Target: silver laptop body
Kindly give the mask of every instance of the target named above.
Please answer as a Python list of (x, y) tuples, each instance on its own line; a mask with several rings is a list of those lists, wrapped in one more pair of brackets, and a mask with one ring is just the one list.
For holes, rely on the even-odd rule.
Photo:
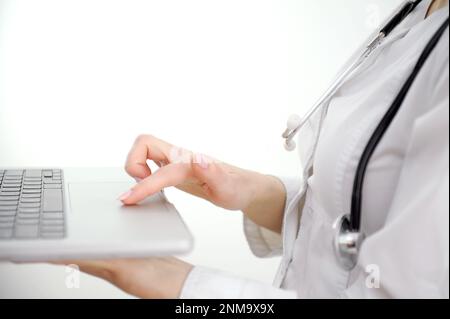
[(162, 191), (136, 206), (124, 206), (117, 199), (120, 194), (128, 190), (135, 183), (119, 168), (99, 168), (35, 169), (0, 168), (0, 260), (22, 262), (85, 259), (132, 258), (180, 254), (188, 252), (194, 243), (192, 237), (176, 209), (167, 199)]

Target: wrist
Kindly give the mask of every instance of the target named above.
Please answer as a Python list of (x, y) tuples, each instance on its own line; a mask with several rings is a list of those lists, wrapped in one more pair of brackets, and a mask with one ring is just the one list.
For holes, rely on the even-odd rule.
[(251, 211), (256, 207), (270, 203), (272, 204), (277, 203), (284, 205), (286, 198), (286, 191), (284, 186), (280, 179), (274, 176), (270, 175), (266, 175), (255, 172), (249, 172), (247, 179), (247, 187), (248, 199), (244, 209), (244, 213)]
[(261, 201), (261, 197), (263, 192), (262, 190), (265, 183), (264, 180), (266, 176), (256, 172), (250, 171), (245, 170), (243, 174), (243, 192), (245, 195), (245, 201), (243, 201), (243, 206), (241, 210), (245, 214), (252, 209), (255, 204)]
[(161, 270), (157, 274), (157, 286), (155, 290), (158, 294), (157, 296), (153, 295), (146, 298), (169, 299), (175, 299), (179, 298), (182, 291), (187, 278), (194, 267), (190, 264), (176, 258), (163, 258), (159, 260), (159, 265), (155, 265)]
[(165, 273), (161, 275), (162, 282), (161, 285), (163, 288), (158, 297), (160, 299), (175, 299), (179, 298), (183, 289), (185, 282), (193, 268), (193, 265), (174, 258), (171, 258), (167, 263)]
[(282, 224), (286, 202), (287, 193), (284, 184), (276, 177), (268, 175), (264, 175), (255, 173), (255, 174), (249, 187), (250, 190), (249, 203), (243, 211), (244, 215), (258, 225), (262, 227), (278, 233), (280, 233), (282, 228)]

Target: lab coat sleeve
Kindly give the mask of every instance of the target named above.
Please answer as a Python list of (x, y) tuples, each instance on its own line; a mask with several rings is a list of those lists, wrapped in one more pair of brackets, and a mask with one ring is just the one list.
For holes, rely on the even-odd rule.
[(245, 279), (217, 270), (196, 266), (193, 269), (186, 280), (179, 299), (293, 299), (297, 297), (296, 292), (279, 289), (267, 284), (252, 280)]
[[(259, 226), (244, 216), (244, 231), (247, 241), (252, 252), (255, 256), (264, 258), (282, 255), (282, 237), (281, 235)], [(280, 178), (280, 179), (285, 187), (286, 193), (286, 208), (300, 189), (300, 180), (293, 178)]]
[(354, 281), (344, 293), (342, 297), (351, 298), (449, 298), (449, 131), (448, 62), (443, 75), (438, 83), (437, 91), (431, 101), (430, 110), (416, 119), (399, 181), (386, 223), (382, 230), (366, 239), (361, 248), (357, 271)]
[[(252, 280), (241, 278), (225, 272), (200, 266), (196, 266), (189, 274), (184, 284), (180, 297), (182, 299), (255, 299), (290, 299), (297, 298), (296, 292), (284, 290), (276, 288), (271, 285)], [(278, 234), (257, 225), (248, 219), (244, 217), (244, 231), (252, 252), (259, 257), (268, 257), (278, 255), (282, 253), (282, 237)], [(293, 178), (280, 178), (286, 189), (286, 203), (290, 203), (300, 188), (300, 181)]]

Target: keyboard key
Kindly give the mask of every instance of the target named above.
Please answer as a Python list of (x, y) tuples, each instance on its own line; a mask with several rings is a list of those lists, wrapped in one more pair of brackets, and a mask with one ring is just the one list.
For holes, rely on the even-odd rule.
[(39, 220), (40, 214), (38, 213), (24, 213), (19, 211), (18, 216), (17, 214), (17, 219), (34, 219)]
[(40, 208), (19, 208), (19, 213), (27, 214), (38, 213), (40, 212)]
[(45, 184), (44, 187), (44, 189), (62, 189), (62, 184)]
[(22, 194), (21, 198), (23, 199), (34, 198), (32, 199), (36, 198), (40, 199), (41, 197), (41, 193), (37, 193), (33, 194)]
[(39, 224), (39, 217), (35, 218), (26, 218), (18, 217), (16, 221), (17, 224), (26, 225), (32, 225)]
[(18, 238), (33, 238), (38, 237), (39, 229), (38, 225), (22, 225), (18, 224), (15, 228), (15, 236)]
[(13, 216), (0, 216), (0, 224), (5, 223), (13, 223), (15, 219), (15, 217)]
[(0, 225), (14, 223), (15, 219), (15, 217), (13, 216), (0, 216)]
[(16, 188), (17, 187), (11, 188), (5, 188), (3, 184), (1, 192), (2, 191), (4, 193), (9, 193), (14, 192), (12, 193), (20, 192), (21, 188), (20, 187)]
[(15, 217), (13, 216), (0, 216), (0, 223), (5, 222), (5, 223), (7, 222), (14, 221)]
[(3, 181), (14, 181), (21, 182), (22, 180), (22, 176), (4, 176)]
[(19, 188), (23, 185), (21, 183), (11, 182), (6, 182), (2, 184), (3, 188)]
[(20, 192), (5, 192), (1, 190), (0, 193), (0, 197), (9, 196), (20, 196)]
[[(20, 202), (23, 203), (40, 203), (41, 201), (40, 197), (35, 197), (37, 198), (21, 198)], [(0, 201), (1, 203), (1, 198)]]
[(3, 179), (3, 184), (15, 184), (13, 183), (21, 184), (22, 182), (22, 178), (20, 177), (15, 177), (9, 176), (11, 177), (5, 177), (4, 181)]
[(27, 203), (21, 202), (19, 206), (19, 210), (21, 210), (23, 208), (39, 208), (41, 206), (40, 203), (41, 202), (33, 203)]
[(25, 189), (21, 192), (24, 194), (41, 194), (41, 190), (39, 189)]
[(10, 200), (17, 201), (19, 200), (19, 196), (0, 196), (0, 201), (6, 201)]
[(43, 211), (46, 212), (59, 212), (63, 211), (63, 201), (62, 192), (61, 190), (53, 189), (44, 189), (43, 194)]
[(5, 176), (22, 176), (23, 174), (23, 170), (8, 170), (5, 172)]
[(5, 201), (1, 199), (0, 200), (0, 206), (16, 206), (18, 205), (18, 201)]
[(16, 210), (14, 210), (6, 211), (0, 210), (0, 217), (7, 217), (14, 216), (12, 217), (16, 216)]
[(10, 229), (14, 228), (14, 220), (11, 222), (0, 222), (0, 229)]
[(51, 178), (53, 176), (53, 172), (51, 171), (46, 170), (46, 171), (43, 172), (43, 176), (46, 178)]
[(62, 183), (61, 180), (48, 179), (44, 179), (44, 184), (60, 184)]
[(40, 170), (26, 170), (25, 173), (25, 177), (41, 177), (42, 173), (42, 171)]
[(25, 177), (24, 180), (24, 182), (41, 182), (42, 180), (42, 178), (37, 178)]
[(17, 206), (13, 205), (11, 206), (0, 206), (0, 212), (4, 211), (8, 212), (9, 211), (15, 211), (17, 208)]
[(49, 213), (44, 212), (42, 215), (43, 220), (50, 219), (54, 219), (63, 220), (64, 218), (64, 214), (61, 212), (53, 212)]
[(25, 184), (23, 187), (24, 190), (38, 189), (39, 191), (42, 187), (41, 184), (37, 185), (29, 185)]
[(40, 181), (25, 181), (24, 184), (26, 186), (42, 185), (42, 182)]

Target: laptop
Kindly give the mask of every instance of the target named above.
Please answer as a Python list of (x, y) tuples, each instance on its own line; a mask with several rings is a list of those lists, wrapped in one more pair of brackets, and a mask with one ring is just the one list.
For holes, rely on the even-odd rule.
[(192, 248), (193, 240), (189, 231), (173, 204), (169, 202), (163, 191), (155, 194), (136, 206), (125, 206), (116, 198), (135, 184), (121, 169), (115, 168), (43, 168), (20, 169), (0, 168), (0, 261), (31, 262), (85, 259), (134, 258), (157, 256), (185, 254)]

